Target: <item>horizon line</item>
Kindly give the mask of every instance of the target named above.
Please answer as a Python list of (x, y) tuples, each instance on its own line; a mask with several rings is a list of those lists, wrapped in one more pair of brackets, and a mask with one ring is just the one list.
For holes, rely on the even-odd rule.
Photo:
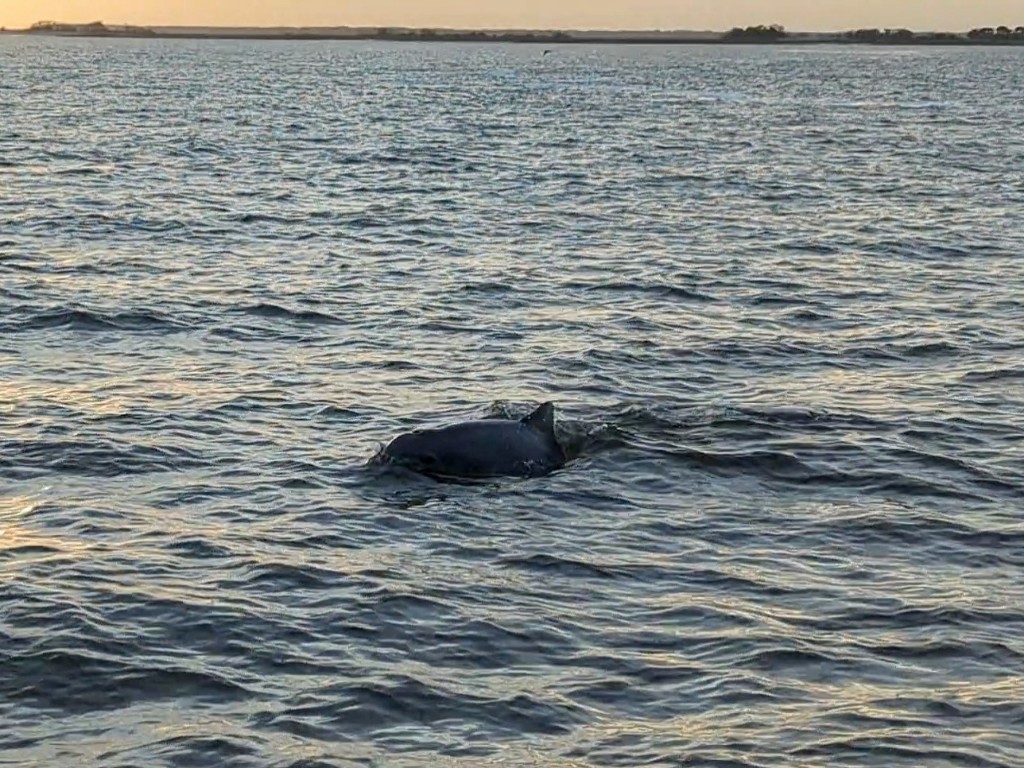
[(247, 29), (266, 30), (373, 30), (402, 32), (407, 31), (426, 31), (460, 33), (488, 32), (545, 33), (559, 33), (660, 34), (701, 33), (725, 34), (731, 31), (749, 29), (754, 27), (777, 28), (789, 34), (806, 35), (834, 34), (857, 31), (907, 31), (926, 34), (930, 33), (965, 34), (971, 31), (1004, 27), (1012, 31), (1023, 28), (1019, 25), (985, 25), (962, 30), (918, 29), (907, 27), (875, 27), (865, 26), (829, 29), (789, 29), (777, 24), (735, 26), (727, 29), (646, 27), (639, 28), (589, 27), (466, 27), (440, 26), (408, 26), (388, 24), (288, 25), (240, 24), (135, 24), (128, 22), (107, 22), (95, 19), (87, 22), (73, 21), (40, 20), (27, 27), (5, 28), (9, 31), (31, 31), (33, 27), (49, 24), (79, 27), (101, 25), (110, 28), (177, 29), (240, 30)]

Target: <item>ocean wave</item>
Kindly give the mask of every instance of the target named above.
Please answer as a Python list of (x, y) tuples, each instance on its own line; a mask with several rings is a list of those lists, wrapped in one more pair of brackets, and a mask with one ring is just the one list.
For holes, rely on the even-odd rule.
[(965, 373), (961, 377), (963, 381), (968, 383), (981, 382), (1015, 380), (1024, 379), (1024, 366), (1019, 367), (996, 367), (985, 370), (970, 371)]
[(277, 320), (286, 320), (291, 322), (316, 325), (332, 325), (345, 324), (342, 319), (332, 314), (313, 310), (292, 309), (276, 304), (264, 302), (252, 305), (234, 309), (238, 313), (255, 317)]
[(882, 734), (868, 733), (861, 736), (853, 736), (846, 738), (820, 738), (810, 745), (791, 749), (788, 754), (794, 759), (817, 758), (831, 761), (848, 760), (858, 763), (867, 759), (884, 759), (890, 764), (905, 763), (918, 765), (938, 760), (950, 765), (969, 765), (978, 768), (1004, 768), (1007, 764), (1001, 760), (991, 759), (987, 748), (965, 747), (961, 749), (939, 748), (915, 744), (909, 740), (905, 743), (899, 743), (900, 739)]
[(109, 477), (179, 471), (207, 466), (207, 460), (200, 454), (180, 446), (168, 445), (129, 444), (109, 439), (68, 439), (59, 440), (45, 439), (8, 441), (0, 445), (0, 467), (27, 476), (38, 473)]
[(57, 329), (65, 329), (82, 332), (105, 332), (116, 331), (170, 333), (188, 330), (190, 326), (178, 319), (174, 319), (163, 313), (152, 311), (120, 311), (104, 312), (97, 310), (62, 308), (55, 308), (31, 313), (22, 319), (8, 319), (0, 325), (0, 329), (12, 333)]
[(489, 282), (481, 282), (467, 283), (460, 286), (460, 290), (467, 293), (477, 293), (502, 295), (516, 292), (518, 290), (515, 286), (502, 282), (493, 281)]
[(255, 224), (288, 225), (299, 224), (307, 221), (307, 217), (303, 216), (285, 216), (277, 214), (263, 213), (246, 213), (233, 215), (229, 218), (239, 224)]
[(757, 450), (734, 453), (715, 452), (677, 446), (669, 447), (648, 446), (646, 450), (694, 467), (731, 474), (758, 474), (775, 478), (782, 478), (794, 481), (811, 481), (827, 477), (792, 454), (782, 451)]
[(575, 724), (584, 718), (582, 710), (563, 702), (548, 701), (534, 694), (520, 693), (497, 697), (488, 697), (408, 676), (396, 676), (380, 681), (330, 685), (314, 694), (301, 697), (275, 715), (263, 718), (260, 727), (289, 730), (298, 728), (311, 732), (326, 732), (338, 728), (350, 735), (369, 735), (410, 723), (430, 725), (465, 719), (468, 715), (471, 720), (487, 726), (495, 733), (562, 734), (570, 732)]
[(517, 568), (562, 576), (589, 578), (616, 578), (617, 574), (615, 569), (572, 559), (540, 554), (536, 554), (526, 557), (508, 557), (499, 559), (498, 563), (503, 566)]
[(589, 292), (607, 292), (615, 294), (632, 294), (651, 295), (678, 301), (689, 301), (701, 303), (713, 302), (717, 300), (714, 296), (693, 288), (669, 284), (615, 281), (602, 283), (574, 282), (565, 283), (564, 288), (568, 290), (581, 290)]
[(821, 307), (821, 302), (805, 299), (798, 296), (789, 296), (778, 294), (761, 294), (750, 299), (749, 303), (754, 306), (779, 306), (784, 307), (813, 305)]
[(246, 587), (255, 587), (269, 592), (278, 591), (287, 592), (294, 589), (323, 589), (338, 585), (346, 576), (343, 574), (306, 564), (274, 563), (262, 563), (258, 566), (247, 570), (243, 582)]
[(800, 309), (793, 311), (786, 315), (787, 319), (802, 322), (817, 322), (833, 320), (834, 316), (828, 313), (807, 309)]
[(140, 667), (137, 662), (71, 648), (19, 652), (4, 659), (7, 684), (0, 683), (0, 689), (13, 701), (42, 710), (73, 715), (126, 707), (138, 702), (170, 699), (195, 701), (243, 698), (249, 694), (244, 686), (217, 673), (174, 667)]

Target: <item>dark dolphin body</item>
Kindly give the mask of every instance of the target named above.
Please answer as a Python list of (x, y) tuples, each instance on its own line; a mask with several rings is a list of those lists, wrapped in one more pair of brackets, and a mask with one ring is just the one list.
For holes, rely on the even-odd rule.
[(543, 475), (562, 467), (567, 458), (554, 433), (554, 405), (546, 403), (521, 420), (490, 419), (461, 423), (437, 429), (419, 430), (400, 435), (383, 449), (379, 458), (392, 464), (436, 478), (455, 478), (478, 479), (506, 476), (531, 477)]

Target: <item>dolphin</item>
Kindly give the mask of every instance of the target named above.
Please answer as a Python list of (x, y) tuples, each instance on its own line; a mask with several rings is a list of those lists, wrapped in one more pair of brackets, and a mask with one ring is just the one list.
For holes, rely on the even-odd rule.
[(398, 436), (382, 449), (377, 459), (438, 479), (482, 479), (506, 476), (521, 477), (535, 477), (547, 474), (563, 466), (567, 458), (554, 433), (554, 405), (548, 401), (520, 420), (488, 419), (459, 423), (436, 429), (417, 430)]

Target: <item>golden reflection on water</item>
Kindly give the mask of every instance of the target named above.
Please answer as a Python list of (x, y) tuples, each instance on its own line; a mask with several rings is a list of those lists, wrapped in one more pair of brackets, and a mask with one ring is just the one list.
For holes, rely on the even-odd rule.
[(12, 557), (21, 563), (30, 561), (37, 562), (55, 557), (87, 551), (91, 546), (86, 542), (41, 532), (31, 526), (27, 519), (43, 503), (26, 496), (0, 496), (0, 574), (7, 570)]
[(141, 379), (138, 371), (127, 367), (122, 371), (115, 370), (109, 362), (105, 362), (103, 377), (81, 383), (56, 385), (49, 383), (24, 382), (17, 384), (0, 384), (0, 412), (13, 413), (29, 404), (42, 409), (53, 407), (74, 409), (83, 417), (120, 415), (139, 407), (144, 402), (147, 410), (158, 410), (162, 407), (170, 411), (179, 410), (181, 401), (202, 400), (205, 405), (229, 401), (244, 393), (244, 388), (239, 387), (237, 381), (219, 385), (197, 370), (192, 372), (180, 364), (173, 370), (148, 370)]
[[(598, 741), (612, 741), (644, 734), (661, 737), (669, 735), (686, 741), (691, 745), (728, 743), (736, 728), (742, 726), (756, 711), (759, 716), (770, 720), (774, 731), (788, 734), (794, 745), (814, 742), (819, 736), (831, 730), (832, 738), (841, 737), (842, 731), (823, 727), (823, 720), (854, 716), (858, 738), (866, 737), (898, 741), (909, 736), (919, 735), (924, 739), (932, 730), (934, 716), (921, 709), (921, 703), (945, 702), (959, 708), (982, 707), (1001, 702), (1024, 700), (1024, 677), (1015, 675), (998, 681), (949, 681), (938, 685), (908, 686), (875, 685), (855, 680), (832, 683), (797, 683), (815, 703), (811, 705), (796, 703), (781, 705), (776, 700), (725, 713), (718, 710), (681, 715), (667, 720), (609, 719), (583, 728), (586, 738)], [(1001, 734), (980, 728), (963, 730), (960, 735), (977, 742), (989, 738), (997, 742)], [(775, 681), (762, 678), (759, 682), (771, 684)], [(826, 709), (820, 705), (823, 701), (832, 702)], [(919, 728), (907, 723), (920, 720)]]

